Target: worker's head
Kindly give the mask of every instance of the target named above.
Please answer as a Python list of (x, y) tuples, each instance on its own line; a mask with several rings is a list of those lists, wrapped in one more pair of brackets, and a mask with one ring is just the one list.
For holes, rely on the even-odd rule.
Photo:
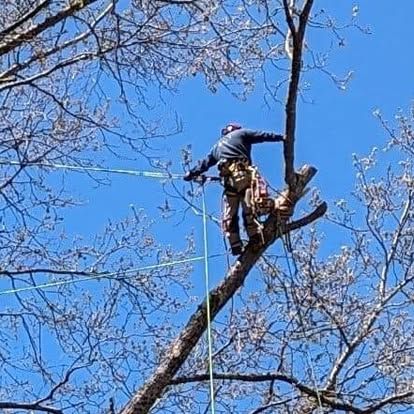
[(221, 131), (221, 135), (223, 136), (229, 133), (242, 128), (243, 127), (239, 124), (235, 123), (228, 123)]

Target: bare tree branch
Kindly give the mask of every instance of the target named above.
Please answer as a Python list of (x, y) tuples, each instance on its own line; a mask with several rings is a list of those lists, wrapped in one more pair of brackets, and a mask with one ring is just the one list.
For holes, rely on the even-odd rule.
[[(303, 393), (311, 397), (316, 399), (319, 395), (323, 404), (333, 409), (350, 412), (351, 413), (362, 414), (366, 411), (344, 401), (339, 400), (339, 398), (330, 398), (324, 394), (323, 390), (316, 390), (302, 383), (295, 378), (287, 375), (278, 373), (274, 374), (270, 373), (262, 374), (222, 373), (213, 373), (214, 379), (221, 380), (249, 382), (258, 382), (279, 381), (287, 383), (294, 386)], [(178, 377), (174, 380), (171, 381), (171, 385), (184, 384), (194, 382), (209, 381), (209, 376), (205, 374), (200, 374), (189, 377)]]
[(403, 405), (412, 406), (412, 398), (414, 395), (414, 391), (409, 391), (403, 393), (392, 395), (375, 404), (370, 407), (366, 408), (361, 414), (371, 414), (376, 413), (383, 408), (396, 402)]
[(15, 35), (12, 39), (2, 43), (0, 43), (0, 56), (10, 52), (11, 50), (15, 49), (24, 43), (28, 42), (46, 30), (56, 25), (60, 22), (73, 14), (73, 13), (82, 9), (97, 1), (98, 0), (74, 0), (68, 3), (69, 5), (54, 15), (45, 18), (43, 22), (37, 25), (32, 27), (26, 31)]
[[(280, 373), (248, 374), (236, 373), (214, 373), (213, 376), (215, 380), (237, 381), (246, 382), (262, 382), (279, 381), (287, 383), (296, 387), (303, 393), (313, 398), (318, 398), (318, 393), (323, 405), (333, 409), (358, 414), (371, 414), (397, 401), (403, 404), (405, 400), (409, 404), (408, 399), (414, 395), (414, 391), (407, 392), (393, 395), (378, 402), (373, 403), (363, 408), (353, 405), (347, 402), (338, 395), (334, 397), (323, 390), (316, 390), (302, 383), (297, 379), (288, 375)], [(199, 374), (191, 376), (179, 377), (172, 379), (170, 385), (176, 385), (185, 384), (195, 382), (209, 381), (209, 374)]]
[(31, 410), (50, 413), (53, 414), (63, 414), (63, 411), (59, 409), (54, 408), (54, 407), (45, 406), (37, 403), (28, 403), (6, 402), (1, 402), (0, 400), (0, 409), (10, 409), (27, 410), (27, 411)]
[(47, 7), (51, 2), (51, 0), (43, 0), (38, 4), (31, 10), (30, 10), (26, 13), (18, 20), (6, 28), (1, 31), (0, 32), (0, 39), (4, 37), (21, 26), (35, 16), (43, 9)]
[(284, 150), (285, 170), (285, 181), (289, 188), (293, 188), (295, 183), (294, 162), (294, 150), (296, 121), (296, 105), (298, 93), (302, 62), (303, 46), (304, 37), (308, 19), (313, 4), (313, 0), (307, 0), (303, 9), (300, 15), (299, 26), (295, 29), (289, 5), (287, 0), (283, 0), (285, 13), (289, 28), (292, 34), (293, 48), (290, 77), (285, 109), (286, 116)]

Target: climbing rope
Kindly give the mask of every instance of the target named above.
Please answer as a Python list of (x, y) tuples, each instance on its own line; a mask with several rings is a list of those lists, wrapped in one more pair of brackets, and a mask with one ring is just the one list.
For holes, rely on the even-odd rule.
[(210, 293), (209, 284), (208, 247), (207, 228), (207, 217), (205, 197), (204, 185), (202, 185), (202, 202), (203, 224), (203, 232), (204, 254), (205, 287), (206, 293), (206, 303), (207, 325), (208, 358), (209, 372), (210, 398), (211, 414), (215, 414), (215, 400), (214, 389), (213, 366), (212, 339), (211, 320), (210, 298), (209, 291)]
[[(124, 274), (128, 274), (133, 273), (133, 275), (119, 277), (119, 272), (113, 272), (93, 274), (90, 276), (77, 279), (64, 280), (47, 283), (39, 285), (31, 286), (0, 291), (0, 296), (9, 294), (18, 293), (35, 290), (41, 290), (46, 288), (80, 283), (81, 282), (103, 278), (108, 278), (116, 280), (124, 280), (137, 277), (137, 273), (144, 271), (159, 269), (166, 267), (198, 261), (203, 261), (207, 260), (205, 255), (196, 257), (183, 259), (174, 261), (151, 265), (146, 266), (134, 269), (127, 270), (122, 272)], [(207, 259), (222, 256), (217, 254), (209, 256)], [(30, 271), (26, 272), (30, 274)]]
[(76, 171), (93, 172), (120, 174), (142, 177), (154, 178), (159, 179), (181, 179), (185, 176), (182, 174), (174, 174), (150, 171), (144, 171), (121, 169), (116, 169), (93, 166), (89, 166), (73, 165), (52, 163), (38, 162), (26, 162), (22, 161), (22, 162), (12, 160), (4, 159), (0, 159), (0, 165), (9, 165), (25, 167), (28, 166), (33, 166), (49, 168), (56, 169), (60, 169)]
[[(76, 280), (72, 279), (52, 282), (39, 285), (12, 289), (0, 291), (0, 296), (5, 295), (49, 288), (103, 278), (114, 278), (118, 280), (123, 280), (128, 278), (135, 277), (137, 273), (147, 270), (158, 269), (164, 267), (191, 262), (204, 260), (204, 264), (206, 299), (207, 327), (208, 357), (210, 384), (210, 399), (211, 413), (215, 414), (215, 400), (214, 389), (213, 366), (212, 340), (211, 317), (209, 290), (209, 272), (208, 259), (219, 255), (208, 256), (207, 219), (204, 185), (205, 181), (214, 181), (217, 177), (204, 177), (200, 182), (202, 186), (202, 207), (203, 229), (204, 256), (191, 258), (160, 264), (147, 266), (136, 269), (135, 268), (122, 273), (133, 273), (135, 275), (118, 277), (120, 272), (102, 273)], [(182, 179), (185, 175), (157, 172), (107, 168), (94, 166), (84, 166), (53, 163), (37, 162), (22, 162), (6, 159), (0, 159), (0, 165), (9, 165), (22, 167), (33, 166), (48, 168), (69, 170), (73, 171), (94, 172), (119, 174), (160, 179)]]

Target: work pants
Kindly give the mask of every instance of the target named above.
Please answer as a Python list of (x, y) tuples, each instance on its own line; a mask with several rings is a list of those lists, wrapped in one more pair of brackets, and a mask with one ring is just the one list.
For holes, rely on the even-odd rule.
[(260, 223), (255, 218), (249, 201), (251, 198), (249, 194), (250, 188), (243, 188), (239, 189), (225, 186), (223, 197), (223, 212), (222, 223), (223, 229), (232, 249), (242, 245), (240, 235), (238, 211), (241, 205), (243, 222), (249, 239), (261, 233)]

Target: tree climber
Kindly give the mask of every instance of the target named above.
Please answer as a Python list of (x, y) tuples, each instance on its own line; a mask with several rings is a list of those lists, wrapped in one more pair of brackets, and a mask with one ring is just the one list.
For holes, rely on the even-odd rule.
[(261, 223), (258, 221), (248, 197), (252, 195), (247, 190), (251, 187), (253, 174), (257, 173), (251, 163), (251, 144), (266, 142), (282, 142), (285, 136), (269, 132), (257, 131), (246, 129), (235, 123), (231, 123), (221, 130), (221, 137), (211, 150), (205, 159), (201, 160), (198, 165), (185, 174), (184, 180), (189, 181), (197, 178), (211, 167), (217, 164), (224, 188), (223, 197), (223, 206), (222, 227), (230, 244), (232, 255), (240, 255), (244, 249), (240, 238), (238, 210), (241, 203), (244, 226), (251, 244), (259, 249), (262, 244)]

